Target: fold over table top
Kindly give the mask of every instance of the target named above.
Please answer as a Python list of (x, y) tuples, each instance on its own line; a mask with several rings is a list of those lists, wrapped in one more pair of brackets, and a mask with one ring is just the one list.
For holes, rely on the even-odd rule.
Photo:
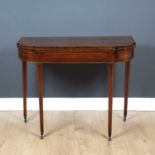
[(29, 47), (38, 48), (43, 48), (60, 47), (120, 47), (133, 46), (135, 43), (134, 39), (130, 36), (115, 36), (111, 37), (23, 37), (18, 41), (17, 45), (19, 46), (26, 47), (31, 48)]
[(129, 61), (133, 56), (133, 51), (135, 44), (135, 43), (134, 39), (130, 36), (123, 36), (101, 37), (103, 36), (95, 37), (88, 36), (86, 37), (23, 37), (17, 42), (17, 46), (19, 50), (19, 57), (24, 61), (30, 61), (46, 63), (106, 63), (118, 61)]

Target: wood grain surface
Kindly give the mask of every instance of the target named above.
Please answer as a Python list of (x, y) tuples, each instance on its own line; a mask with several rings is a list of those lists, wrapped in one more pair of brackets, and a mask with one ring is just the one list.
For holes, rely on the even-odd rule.
[(47, 63), (109, 63), (119, 61), (129, 61), (133, 56), (133, 52), (135, 44), (135, 43), (134, 39), (130, 36), (113, 36), (111, 37), (23, 37), (17, 42), (18, 52), (18, 56), (24, 61), (29, 61)]
[(39, 115), (37, 111), (30, 111), (27, 124), (24, 123), (22, 117), (22, 111), (16, 111), (12, 112), (0, 112), (0, 155), (35, 155), (33, 154), (42, 155), (143, 155), (155, 155), (155, 133), (154, 135), (155, 127), (155, 112), (132, 112), (132, 111), (128, 114), (127, 123), (122, 122), (122, 111), (115, 111), (113, 114), (114, 118), (113, 125), (114, 130), (113, 133), (113, 139), (111, 142), (107, 141), (107, 112), (99, 111), (55, 111), (45, 112), (45, 120), (46, 132), (44, 140), (40, 140), (39, 127), (38, 121), (39, 119)]

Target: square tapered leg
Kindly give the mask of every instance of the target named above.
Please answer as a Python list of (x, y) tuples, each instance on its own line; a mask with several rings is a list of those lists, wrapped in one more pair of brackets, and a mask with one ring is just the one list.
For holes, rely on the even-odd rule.
[(124, 99), (124, 121), (126, 121), (127, 114), (128, 102), (128, 94), (129, 84), (129, 80), (130, 66), (130, 61), (128, 61), (127, 63), (126, 61), (125, 68), (125, 86)]
[(41, 139), (43, 139), (44, 133), (44, 128), (43, 113), (43, 64), (42, 63), (38, 63), (38, 90), (39, 100), (39, 104), (40, 118), (40, 127)]
[(23, 92), (23, 111), (24, 121), (26, 124), (27, 120), (27, 65), (26, 61), (22, 61), (22, 78)]
[(109, 141), (111, 140), (112, 130), (112, 113), (113, 99), (113, 90), (114, 76), (114, 64), (109, 64), (108, 67), (108, 93), (109, 101), (108, 105), (109, 103), (108, 110), (108, 137)]

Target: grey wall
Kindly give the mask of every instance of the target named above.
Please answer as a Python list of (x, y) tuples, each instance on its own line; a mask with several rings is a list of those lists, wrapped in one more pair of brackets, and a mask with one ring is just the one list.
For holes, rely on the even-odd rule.
[[(135, 52), (135, 57), (132, 62), (130, 85), (130, 96), (135, 97), (155, 97), (155, 68), (154, 70), (155, 62), (154, 60), (155, 56), (155, 8), (154, 10), (155, 0), (116, 0), (118, 1), (110, 0), (11, 0), (0, 0), (0, 97), (21, 97), (21, 63), (17, 56), (16, 41), (22, 36), (61, 36), (106, 35), (131, 35), (135, 38), (137, 45)], [(101, 97), (107, 95), (107, 65), (44, 65), (44, 95), (50, 97)], [(37, 96), (36, 65), (34, 64), (29, 64), (28, 67), (28, 94), (31, 98)], [(116, 65), (115, 80), (115, 96), (123, 96), (124, 81), (124, 65), (120, 63)]]

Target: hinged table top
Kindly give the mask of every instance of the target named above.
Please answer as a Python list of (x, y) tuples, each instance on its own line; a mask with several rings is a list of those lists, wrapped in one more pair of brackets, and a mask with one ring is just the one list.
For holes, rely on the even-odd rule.
[(101, 37), (23, 37), (18, 41), (17, 45), (23, 47), (32, 48), (43, 48), (60, 47), (126, 47), (135, 45), (135, 43), (134, 39), (130, 36), (119, 36), (107, 37), (103, 37), (99, 36)]
[(29, 61), (47, 63), (110, 63), (120, 61), (129, 61), (133, 56), (134, 52), (134, 47), (135, 43), (134, 39), (130, 36), (123, 36), (105, 37), (99, 36), (101, 37), (23, 37), (19, 40), (17, 44), (19, 57), (24, 61)]

